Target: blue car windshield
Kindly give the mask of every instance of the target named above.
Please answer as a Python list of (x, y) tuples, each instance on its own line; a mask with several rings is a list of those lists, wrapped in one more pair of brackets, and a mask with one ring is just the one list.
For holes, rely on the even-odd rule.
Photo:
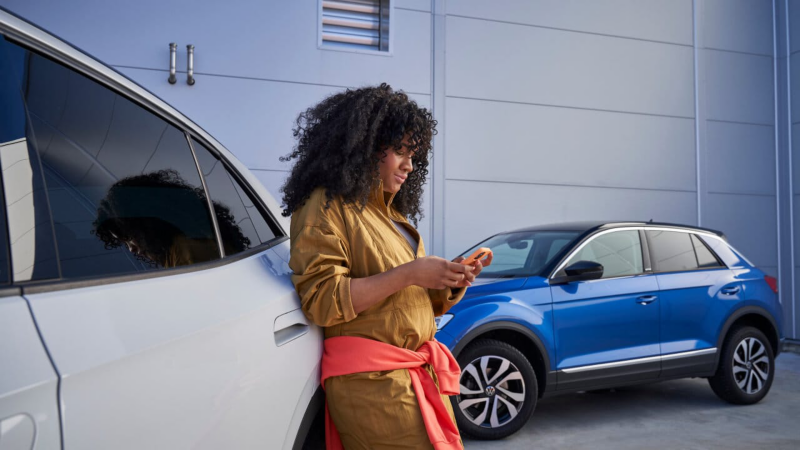
[(582, 233), (576, 231), (524, 231), (496, 235), (478, 244), (463, 254), (465, 257), (470, 255), (480, 247), (489, 247), (493, 253), (493, 261), (489, 267), (485, 267), (478, 278), (506, 278), (539, 275), (542, 269), (548, 265), (563, 249)]

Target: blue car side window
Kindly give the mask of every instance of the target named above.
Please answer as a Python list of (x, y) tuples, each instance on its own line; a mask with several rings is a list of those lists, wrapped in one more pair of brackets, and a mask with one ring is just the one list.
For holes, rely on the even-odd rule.
[(593, 239), (574, 255), (566, 265), (567, 267), (578, 261), (590, 261), (602, 264), (604, 269), (602, 278), (606, 278), (635, 275), (643, 273), (643, 261), (640, 237), (637, 230), (617, 231), (601, 235)]

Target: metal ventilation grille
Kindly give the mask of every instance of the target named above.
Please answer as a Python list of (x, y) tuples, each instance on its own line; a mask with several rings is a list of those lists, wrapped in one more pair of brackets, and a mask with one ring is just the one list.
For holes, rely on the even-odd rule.
[(326, 46), (381, 51), (389, 51), (389, 0), (345, 0), (332, 1), (322, 1), (322, 41)]

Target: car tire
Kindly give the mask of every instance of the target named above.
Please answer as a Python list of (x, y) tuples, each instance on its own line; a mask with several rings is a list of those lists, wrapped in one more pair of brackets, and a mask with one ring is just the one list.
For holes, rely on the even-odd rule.
[(774, 376), (775, 367), (773, 350), (766, 336), (759, 330), (753, 327), (746, 326), (732, 330), (725, 339), (716, 374), (709, 378), (709, 384), (716, 395), (729, 403), (742, 405), (753, 404), (763, 399), (770, 389)]
[(450, 397), (459, 429), (462, 435), (481, 440), (492, 440), (504, 438), (518, 431), (528, 420), (535, 408), (538, 397), (538, 386), (535, 373), (529, 361), (518, 349), (504, 342), (490, 339), (483, 339), (472, 343), (456, 358), (462, 370), (460, 381), (460, 395)]

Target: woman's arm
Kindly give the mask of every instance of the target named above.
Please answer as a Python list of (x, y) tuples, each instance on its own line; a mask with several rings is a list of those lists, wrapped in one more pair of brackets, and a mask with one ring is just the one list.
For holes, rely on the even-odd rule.
[(351, 278), (350, 283), (350, 294), (354, 311), (357, 314), (367, 309), (376, 303), (409, 286), (416, 285), (431, 289), (443, 289), (447, 287), (456, 288), (469, 286), (475, 277), (475, 266), (469, 266), (455, 262), (451, 262), (437, 256), (428, 256), (399, 266), (382, 273), (363, 278)]

